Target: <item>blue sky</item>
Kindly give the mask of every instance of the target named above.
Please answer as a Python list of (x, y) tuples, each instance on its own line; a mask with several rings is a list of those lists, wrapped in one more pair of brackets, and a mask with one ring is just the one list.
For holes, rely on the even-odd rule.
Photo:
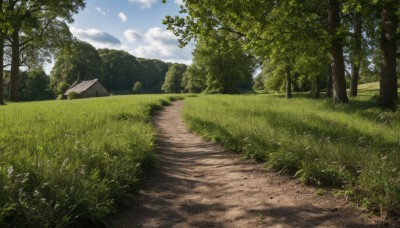
[[(191, 64), (192, 60), (191, 53), (194, 45), (192, 44), (182, 49), (178, 47), (178, 42), (176, 37), (170, 32), (166, 30), (166, 26), (162, 25), (162, 19), (167, 15), (177, 15), (182, 0), (168, 0), (166, 5), (159, 0), (87, 0), (85, 9), (74, 16), (75, 22), (69, 25), (71, 31), (73, 35), (80, 39), (88, 42), (97, 48), (109, 48), (113, 49), (124, 50), (135, 56), (140, 57), (156, 59), (160, 59), (164, 61)], [(46, 72), (52, 66), (47, 66)]]

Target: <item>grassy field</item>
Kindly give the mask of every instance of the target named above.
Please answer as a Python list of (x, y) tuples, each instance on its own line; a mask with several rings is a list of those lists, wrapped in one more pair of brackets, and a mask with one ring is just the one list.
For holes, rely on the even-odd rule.
[(368, 209), (377, 209), (383, 212), (398, 213), (400, 208), (400, 112), (381, 111), (371, 98), (371, 90), (361, 92), (359, 98), (352, 100), (350, 104), (342, 105), (333, 105), (330, 101), (323, 99), (296, 98), (289, 100), (272, 95), (216, 95), (202, 96), (186, 99), (184, 113), (185, 120), (191, 129), (214, 141), (222, 143), (226, 147), (242, 153), (248, 157), (265, 163), (268, 167), (299, 178), (303, 183), (325, 186), (336, 187), (340, 189), (339, 193), (354, 200), (358, 205)]
[(153, 167), (156, 163), (153, 153), (155, 134), (150, 122), (151, 113), (169, 100), (168, 96), (122, 96), (76, 100), (40, 102), (10, 104), (0, 108), (0, 227), (61, 227), (73, 224), (100, 224), (104, 217), (115, 210), (116, 204), (125, 200), (128, 193), (138, 185), (138, 176), (143, 169)]

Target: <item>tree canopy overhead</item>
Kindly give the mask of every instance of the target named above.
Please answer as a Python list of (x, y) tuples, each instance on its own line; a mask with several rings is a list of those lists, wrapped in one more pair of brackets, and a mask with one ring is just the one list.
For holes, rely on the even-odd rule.
[[(274, 1), (264, 1), (260, 0), (244, 1), (228, 0), (224, 1), (202, 0), (185, 0), (181, 8), (181, 15), (165, 17), (164, 22), (173, 33), (178, 36), (182, 46), (186, 45), (191, 39), (207, 39), (212, 37), (212, 31), (223, 30), (236, 34), (243, 42), (243, 46), (256, 55), (263, 59), (272, 59), (273, 62), (286, 65), (287, 84), (289, 92), (292, 73), (299, 74), (299, 69), (295, 69), (300, 63), (317, 68), (323, 73), (330, 64), (332, 78), (333, 98), (335, 102), (348, 102), (345, 73), (346, 69), (345, 60), (349, 59), (353, 68), (352, 79), (353, 91), (357, 87), (361, 58), (363, 59), (361, 34), (363, 33), (360, 21), (367, 23), (372, 19), (379, 22), (374, 24), (374, 29), (369, 29), (373, 33), (364, 33), (364, 36), (373, 37), (380, 33), (381, 64), (381, 77), (380, 102), (382, 107), (394, 107), (397, 101), (397, 83), (392, 79), (396, 79), (396, 43), (399, 39), (395, 35), (398, 28), (398, 18), (399, 0), (391, 0), (359, 1), (349, 0), (300, 1), (296, 0)], [(344, 50), (344, 46), (349, 46), (348, 37), (352, 37), (352, 44), (349, 50)], [(321, 74), (316, 72), (313, 77), (318, 81)], [(330, 90), (330, 82), (327, 89)], [(326, 58), (329, 53), (330, 59)]]

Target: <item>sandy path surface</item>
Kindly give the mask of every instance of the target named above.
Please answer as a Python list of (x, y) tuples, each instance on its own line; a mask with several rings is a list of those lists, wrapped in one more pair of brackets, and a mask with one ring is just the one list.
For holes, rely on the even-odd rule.
[(329, 194), (317, 196), (314, 188), (301, 185), (295, 180), (270, 172), (266, 172), (262, 165), (241, 159), (239, 155), (228, 152), (218, 145), (204, 140), (186, 128), (181, 117), (184, 101), (177, 101), (165, 108), (153, 119), (159, 133), (157, 153), (159, 160), (159, 168), (153, 173), (145, 176), (145, 182), (133, 203), (133, 207), (120, 213), (112, 225), (116, 227), (375, 227), (374, 221), (349, 206), (342, 200), (337, 199)]

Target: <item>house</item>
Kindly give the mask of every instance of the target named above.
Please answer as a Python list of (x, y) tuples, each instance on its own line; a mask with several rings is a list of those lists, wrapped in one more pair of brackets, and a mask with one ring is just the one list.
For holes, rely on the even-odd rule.
[(108, 90), (100, 83), (98, 79), (94, 79), (92, 80), (76, 82), (65, 92), (63, 97), (65, 98), (71, 93), (75, 93), (76, 95), (75, 99), (76, 98), (84, 98), (95, 97), (108, 96), (109, 94)]

